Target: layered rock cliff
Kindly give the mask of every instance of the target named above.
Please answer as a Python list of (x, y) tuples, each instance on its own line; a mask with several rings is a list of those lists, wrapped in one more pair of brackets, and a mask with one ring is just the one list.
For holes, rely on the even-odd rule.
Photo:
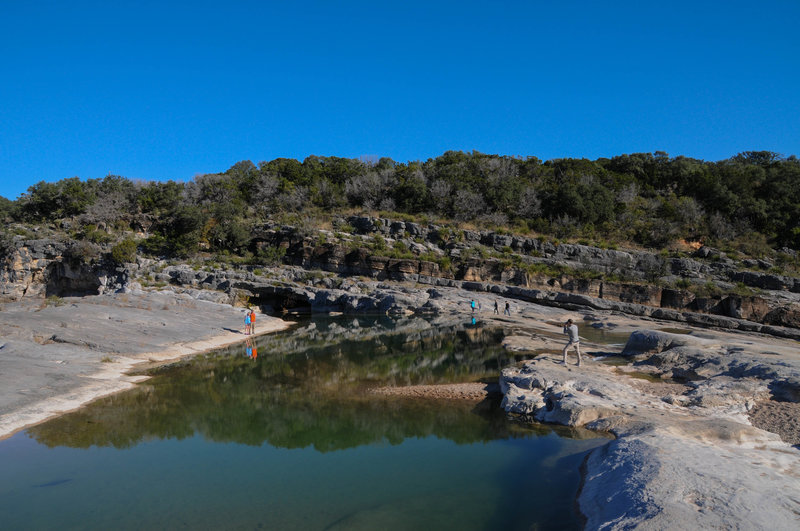
[(38, 240), (17, 240), (7, 247), (0, 263), (0, 296), (4, 300), (18, 300), (24, 297), (67, 296), (96, 295), (110, 290), (114, 291), (124, 289), (130, 278), (128, 269), (102, 260), (86, 260), (92, 255), (99, 252), (83, 242), (63, 241), (51, 239)]
[[(256, 256), (265, 249), (280, 249), (285, 266), (277, 269), (255, 265), (237, 268), (206, 267), (197, 271), (186, 266), (169, 266), (161, 261), (139, 259), (137, 263), (120, 266), (102, 258), (102, 249), (93, 249), (85, 242), (17, 239), (5, 252), (0, 269), (0, 294), (6, 301), (32, 296), (97, 294), (128, 289), (145, 278), (190, 288), (219, 290), (233, 299), (238, 292), (255, 298), (255, 302), (281, 309), (302, 307), (316, 311), (379, 312), (424, 312), (428, 310), (410, 305), (340, 289), (344, 278), (362, 278), (464, 288), (565, 307), (580, 305), (711, 326), (761, 331), (777, 328), (800, 328), (800, 279), (752, 269), (771, 265), (750, 260), (737, 262), (712, 249), (702, 248), (692, 256), (668, 256), (637, 250), (604, 249), (486, 231), (462, 230), (380, 218), (352, 217), (337, 222), (339, 230), (303, 231), (293, 227), (270, 225), (259, 228), (252, 233), (251, 248)], [(327, 275), (312, 277), (299, 273), (297, 269), (323, 271), (339, 277), (335, 282)], [(691, 287), (712, 286), (700, 291)]]

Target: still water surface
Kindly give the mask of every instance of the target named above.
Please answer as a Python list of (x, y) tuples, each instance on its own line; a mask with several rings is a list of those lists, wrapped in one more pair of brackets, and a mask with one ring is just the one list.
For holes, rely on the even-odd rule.
[(364, 390), (372, 386), (496, 380), (499, 368), (513, 362), (499, 345), (504, 332), (479, 326), (437, 327), (421, 322), (351, 319), (309, 320), (286, 332), (257, 339), (258, 359), (246, 358), (244, 346), (223, 350), (156, 370), (154, 377), (134, 390), (96, 401), (91, 405), (0, 442), (0, 527), (11, 529), (49, 528), (317, 529), (566, 529), (581, 527), (574, 503), (580, 480), (579, 466), (588, 451), (608, 441), (590, 432), (547, 426), (527, 426), (509, 421), (495, 402), (469, 403), (369, 397)]

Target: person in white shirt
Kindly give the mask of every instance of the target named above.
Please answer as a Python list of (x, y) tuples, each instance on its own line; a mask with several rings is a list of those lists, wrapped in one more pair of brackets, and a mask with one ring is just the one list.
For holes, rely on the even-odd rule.
[(570, 348), (574, 347), (578, 357), (577, 367), (582, 365), (582, 361), (579, 344), (580, 340), (579, 338), (577, 325), (573, 323), (572, 319), (568, 319), (563, 328), (563, 333), (567, 335), (569, 339), (568, 343), (563, 347), (563, 364), (567, 365), (567, 353)]

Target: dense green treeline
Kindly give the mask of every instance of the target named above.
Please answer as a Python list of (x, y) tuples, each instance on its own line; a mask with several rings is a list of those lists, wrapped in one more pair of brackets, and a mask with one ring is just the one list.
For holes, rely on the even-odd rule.
[(369, 161), (335, 157), (310, 156), (303, 161), (281, 158), (256, 165), (249, 161), (239, 162), (223, 173), (198, 176), (190, 182), (136, 182), (117, 176), (82, 181), (76, 177), (53, 183), (39, 182), (14, 202), (0, 198), (0, 214), (9, 221), (52, 222), (65, 219), (78, 237), (103, 238), (97, 227), (132, 228), (150, 235), (141, 247), (154, 254), (189, 255), (203, 249), (238, 252), (248, 245), (251, 225), (268, 218), (357, 209), (451, 219), (481, 227), (547, 234), (558, 238), (583, 237), (662, 248), (680, 239), (732, 246), (752, 255), (766, 252), (771, 248), (800, 248), (800, 161), (794, 156), (784, 158), (772, 152), (745, 152), (724, 161), (708, 162), (680, 156), (672, 158), (663, 152), (634, 154), (598, 159), (560, 159), (543, 162), (538, 159), (450, 151), (424, 162), (399, 163), (387, 158)]

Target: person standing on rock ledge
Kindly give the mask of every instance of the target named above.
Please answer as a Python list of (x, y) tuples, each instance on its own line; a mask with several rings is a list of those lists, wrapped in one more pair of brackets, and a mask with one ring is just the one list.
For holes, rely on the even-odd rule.
[(569, 340), (563, 349), (563, 364), (567, 365), (567, 351), (573, 346), (577, 354), (578, 360), (577, 366), (582, 366), (582, 360), (579, 345), (579, 338), (577, 325), (573, 323), (572, 319), (568, 319), (565, 324), (563, 330), (564, 334), (568, 335)]
[(250, 311), (250, 326), (251, 334), (255, 334), (255, 330), (256, 316), (255, 310), (251, 308)]

